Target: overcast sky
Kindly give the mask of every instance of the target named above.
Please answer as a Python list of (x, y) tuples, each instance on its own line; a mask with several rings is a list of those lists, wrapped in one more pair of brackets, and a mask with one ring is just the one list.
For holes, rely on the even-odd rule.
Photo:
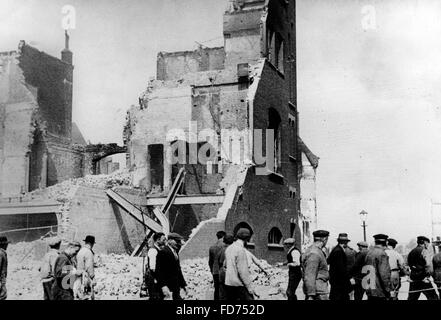
[[(338, 0), (297, 0), (298, 105), (302, 138), (321, 159), (318, 174), (319, 227), (330, 230), (332, 239), (340, 232), (347, 232), (354, 241), (361, 239), (362, 234), (358, 212), (368, 210), (368, 236), (381, 232), (406, 242), (418, 235), (431, 233), (430, 199), (441, 200), (441, 0), (390, 0), (386, 1)], [(156, 75), (156, 52), (195, 49), (195, 40), (208, 46), (222, 46), (222, 15), (228, 0), (93, 0), (0, 0), (0, 51), (16, 49), (20, 39), (57, 57), (65, 44), (61, 25), (63, 5), (70, 4), (76, 8), (76, 29), (71, 31), (71, 48), (74, 53), (74, 104), (73, 117), (87, 139), (94, 143), (121, 142), (126, 108), (137, 103), (139, 93), (145, 88), (149, 78)], [(375, 29), (366, 29), (362, 23), (367, 14), (366, 5), (376, 13)]]

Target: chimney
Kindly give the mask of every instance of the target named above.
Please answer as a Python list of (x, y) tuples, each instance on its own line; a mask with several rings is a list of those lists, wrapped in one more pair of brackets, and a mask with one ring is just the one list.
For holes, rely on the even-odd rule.
[(62, 51), (61, 56), (61, 60), (69, 64), (72, 64), (73, 60), (73, 54), (69, 49), (69, 36), (67, 30), (65, 30), (65, 47)]

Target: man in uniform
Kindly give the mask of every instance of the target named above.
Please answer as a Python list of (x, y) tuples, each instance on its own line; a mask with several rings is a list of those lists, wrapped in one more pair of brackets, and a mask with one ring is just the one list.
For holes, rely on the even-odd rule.
[(387, 244), (388, 242), (388, 246), (386, 252), (389, 258), (389, 263), (391, 271), (391, 282), (392, 286), (391, 297), (392, 300), (398, 300), (398, 293), (401, 286), (401, 275), (405, 276), (404, 258), (395, 250), (397, 243), (396, 239), (389, 238)]
[(7, 238), (8, 237), (2, 236), (0, 238), (0, 300), (6, 300), (7, 296), (6, 282), (7, 276), (8, 260), (7, 253), (6, 251), (9, 243), (10, 243)]
[(55, 281), (54, 274), (55, 262), (58, 257), (61, 244), (61, 239), (57, 237), (49, 238), (48, 244), (50, 248), (44, 257), (42, 264), (39, 270), (42, 283), (43, 287), (44, 296), (44, 300), (53, 300), (52, 293), (52, 288)]
[(288, 300), (297, 300), (296, 291), (299, 284), (302, 278), (301, 264), (300, 262), (301, 254), (300, 247), (296, 243), (294, 238), (289, 238), (284, 241), (285, 248), (287, 248), (287, 254), (288, 276), (289, 276), (288, 285), (286, 292)]
[(350, 241), (346, 233), (340, 233), (337, 239), (337, 246), (334, 247), (330, 254), (328, 258), (329, 269), (331, 290), (330, 291), (330, 300), (345, 301), (349, 300), (349, 294), (351, 287), (350, 280), (347, 268), (347, 257), (345, 251), (347, 247), (348, 242)]
[(386, 300), (390, 298), (391, 284), (391, 274), (388, 255), (386, 254), (385, 250), (387, 246), (387, 242), (388, 236), (383, 234), (374, 235), (375, 242), (375, 246), (367, 252), (365, 267), (362, 268), (369, 272), (362, 281), (362, 285), (363, 285), (369, 300)]
[(214, 300), (219, 300), (219, 267), (218, 262), (216, 258), (224, 246), (223, 238), (227, 234), (223, 231), (219, 231), (216, 233), (217, 241), (217, 242), (209, 248), (209, 261), (208, 261), (211, 274), (212, 274), (214, 286)]
[(76, 276), (82, 275), (82, 271), (81, 273), (76, 270), (73, 259), (78, 253), (82, 245), (78, 242), (70, 242), (67, 247), (58, 257), (55, 262), (54, 273), (55, 279), (52, 290), (52, 295), (54, 300), (74, 300), (74, 296), (73, 287)]
[(408, 264), (410, 268), (410, 284), (408, 300), (418, 300), (421, 293), (425, 295), (428, 300), (438, 300), (437, 294), (430, 281), (430, 277), (433, 271), (432, 260), (428, 251), (430, 240), (426, 237), (420, 235), (417, 239), (417, 247), (410, 252), (408, 256)]
[(365, 291), (362, 285), (363, 274), (362, 273), (362, 268), (364, 267), (365, 263), (366, 256), (368, 252), (368, 242), (362, 241), (357, 243), (358, 249), (359, 251), (356, 253), (354, 265), (350, 271), (350, 275), (353, 280), (351, 281), (354, 285), (353, 284), (354, 290), (354, 300), (358, 301), (362, 300)]
[(328, 300), (328, 290), (329, 272), (325, 254), (323, 250), (328, 242), (329, 232), (324, 230), (318, 230), (313, 232), (314, 243), (304, 252), (301, 258), (304, 273), (303, 276), (303, 288), (306, 300)]

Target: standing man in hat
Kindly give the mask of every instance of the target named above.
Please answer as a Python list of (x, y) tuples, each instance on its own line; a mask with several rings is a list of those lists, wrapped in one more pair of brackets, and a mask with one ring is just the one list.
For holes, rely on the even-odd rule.
[(330, 300), (345, 301), (349, 300), (349, 293), (351, 288), (351, 284), (349, 275), (348, 271), (347, 258), (345, 250), (347, 248), (349, 240), (347, 233), (340, 233), (337, 239), (337, 246), (334, 247), (330, 254), (328, 258), (329, 269), (331, 290), (330, 293)]
[(70, 242), (67, 247), (57, 258), (55, 262), (54, 273), (55, 279), (52, 290), (52, 295), (54, 300), (74, 300), (74, 294), (73, 290), (74, 284), (76, 277), (81, 275), (82, 273), (75, 268), (74, 261), (75, 256), (77, 255), (81, 248), (81, 244), (78, 242)]
[(313, 232), (314, 243), (304, 252), (301, 258), (304, 273), (303, 278), (303, 288), (306, 300), (328, 300), (328, 286), (329, 274), (327, 262), (323, 249), (326, 245), (329, 237), (329, 232), (324, 230), (318, 230)]
[(153, 238), (153, 246), (148, 250), (147, 257), (148, 257), (147, 264), (146, 281), (149, 294), (149, 300), (155, 301), (158, 300), (162, 300), (162, 293), (161, 289), (158, 284), (156, 273), (156, 264), (157, 256), (160, 250), (165, 246), (166, 242), (166, 237), (164, 233), (160, 232), (154, 234), (152, 238)]
[(94, 300), (94, 287), (95, 283), (94, 260), (94, 255), (93, 248), (96, 242), (95, 237), (91, 235), (87, 235), (84, 240), (85, 244), (80, 250), (77, 255), (77, 271), (82, 272), (82, 276), (77, 279), (79, 283), (80, 289), (78, 293), (80, 299), (85, 300), (89, 299)]
[(167, 243), (163, 249), (158, 252), (156, 260), (156, 273), (158, 284), (162, 291), (162, 299), (182, 300), (181, 291), (182, 289), (186, 294), (186, 283), (181, 269), (178, 252), (182, 244), (183, 237), (176, 233), (169, 233)]
[(301, 260), (301, 254), (300, 247), (296, 243), (294, 238), (289, 238), (284, 241), (285, 248), (287, 249), (287, 254), (288, 276), (289, 276), (288, 285), (286, 292), (288, 300), (297, 300), (296, 291), (299, 284), (302, 278), (301, 263), (300, 258)]
[(224, 246), (223, 238), (224, 238), (226, 234), (225, 231), (218, 231), (216, 234), (217, 242), (209, 248), (209, 261), (208, 261), (211, 274), (212, 274), (214, 286), (214, 300), (219, 300), (219, 270), (218, 259), (216, 259), (220, 252)]
[(401, 286), (401, 276), (404, 276), (406, 274), (404, 264), (404, 259), (400, 253), (395, 250), (397, 243), (396, 239), (390, 238), (387, 240), (388, 246), (386, 250), (386, 254), (388, 255), (389, 259), (389, 263), (391, 271), (391, 286), (392, 284), (391, 299), (394, 300), (398, 300), (398, 293)]
[(371, 250), (369, 250), (366, 256), (366, 262), (364, 267), (368, 272), (364, 279), (362, 280), (362, 284), (365, 290), (369, 300), (386, 300), (390, 298), (391, 284), (391, 274), (388, 256), (385, 251), (387, 247), (387, 242), (388, 236), (383, 234), (374, 235), (375, 245)]
[(423, 236), (419, 236), (417, 239), (417, 247), (410, 252), (408, 256), (408, 264), (410, 268), (410, 284), (408, 300), (418, 300), (421, 293), (425, 295), (428, 300), (438, 300), (437, 294), (430, 281), (430, 277), (433, 272), (432, 260), (428, 251), (428, 247), (431, 241), (427, 237)]
[(53, 237), (48, 240), (48, 244), (50, 248), (44, 257), (42, 264), (39, 270), (42, 283), (43, 287), (44, 296), (44, 300), (53, 300), (52, 292), (52, 288), (55, 281), (54, 272), (55, 266), (55, 262), (58, 257), (60, 253), (61, 239), (57, 237)]
[(352, 279), (351, 283), (353, 283), (354, 293), (354, 300), (361, 301), (363, 297), (365, 291), (362, 285), (362, 281), (363, 277), (362, 269), (365, 264), (366, 257), (368, 250), (368, 242), (362, 241), (357, 243), (358, 249), (359, 250), (356, 254), (355, 258), (355, 262), (349, 274)]
[(0, 238), (0, 300), (6, 300), (7, 296), (6, 280), (7, 278), (8, 259), (6, 249), (7, 251), (8, 244), (10, 243), (7, 238), (8, 237), (2, 236)]
[(250, 266), (246, 251), (246, 245), (251, 237), (251, 232), (246, 228), (240, 228), (236, 233), (237, 240), (225, 250), (225, 256), (224, 267), (226, 271), (225, 278), (225, 285), (227, 300), (254, 300), (254, 290), (252, 287), (252, 281), (249, 268)]

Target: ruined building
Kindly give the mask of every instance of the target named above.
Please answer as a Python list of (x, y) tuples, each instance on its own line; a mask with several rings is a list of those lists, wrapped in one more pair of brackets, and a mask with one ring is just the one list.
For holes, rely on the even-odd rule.
[(282, 240), (292, 236), (303, 243), (308, 242), (316, 220), (315, 175), (318, 159), (299, 138), (299, 113), (296, 96), (296, 21), (294, 0), (243, 0), (234, 2), (224, 15), (224, 47), (210, 48), (200, 46), (196, 51), (158, 53), (156, 79), (149, 82), (148, 88), (141, 96), (139, 105), (129, 110), (124, 134), (134, 185), (145, 192), (140, 196), (130, 198), (128, 191), (118, 190), (140, 205), (153, 207), (163, 203), (181, 169), (185, 169), (185, 179), (168, 214), (170, 230), (183, 234), (188, 240), (180, 253), (184, 258), (205, 256), (209, 246), (215, 241), (214, 232), (224, 229), (227, 233), (234, 233), (241, 227), (249, 228), (252, 233), (250, 249), (256, 256), (277, 262), (284, 258)]
[(32, 47), (21, 41), (19, 45), (18, 51), (0, 53), (0, 197), (7, 197), (16, 196), (35, 189), (52, 185), (71, 177), (77, 177), (82, 176), (82, 153), (74, 147), (72, 139), (72, 89), (73, 75), (72, 54), (68, 46), (68, 38), (66, 38), (66, 46), (61, 55), (61, 59), (51, 56)]

